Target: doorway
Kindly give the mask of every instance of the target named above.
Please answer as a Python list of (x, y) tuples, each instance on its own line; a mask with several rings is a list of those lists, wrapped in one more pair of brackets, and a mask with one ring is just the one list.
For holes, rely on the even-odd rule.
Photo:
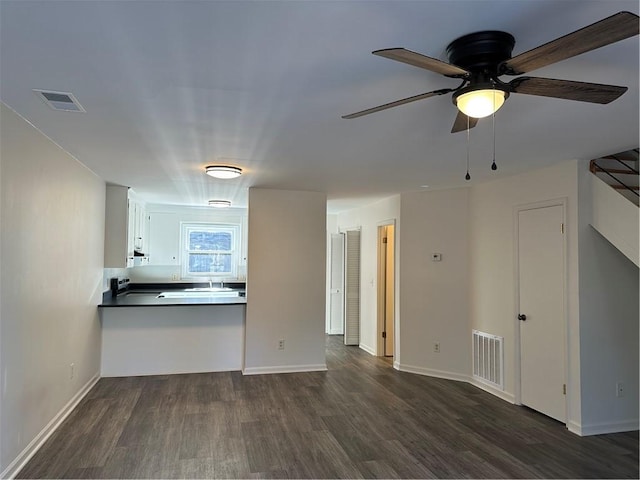
[(520, 360), (520, 403), (562, 422), (566, 423), (566, 349), (565, 266), (564, 203), (551, 203), (533, 207), (523, 207), (517, 211), (518, 317)]
[(378, 356), (394, 357), (395, 343), (395, 221), (390, 221), (378, 226), (377, 247), (378, 258), (377, 273), (377, 321), (378, 343), (377, 348)]

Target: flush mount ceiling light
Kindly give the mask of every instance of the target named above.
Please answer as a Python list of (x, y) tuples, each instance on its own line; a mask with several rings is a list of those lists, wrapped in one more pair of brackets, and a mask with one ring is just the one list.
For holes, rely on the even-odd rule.
[(231, 205), (231, 201), (227, 200), (209, 200), (209, 205), (210, 207), (219, 208), (229, 208)]
[(236, 178), (242, 174), (242, 169), (238, 167), (223, 165), (212, 165), (206, 167), (205, 170), (206, 174), (216, 178), (223, 179), (229, 179)]
[(508, 92), (502, 90), (491, 88), (485, 88), (477, 89), (477, 87), (470, 91), (464, 91), (467, 89), (462, 89), (458, 94), (454, 94), (453, 101), (461, 112), (470, 117), (477, 118), (484, 118), (494, 113), (504, 104), (505, 100), (508, 96)]
[(231, 206), (231, 202), (228, 200), (208, 200), (208, 205), (215, 208), (228, 208)]
[(229, 208), (231, 205), (231, 201), (227, 200), (209, 200), (209, 205), (210, 207), (219, 208)]

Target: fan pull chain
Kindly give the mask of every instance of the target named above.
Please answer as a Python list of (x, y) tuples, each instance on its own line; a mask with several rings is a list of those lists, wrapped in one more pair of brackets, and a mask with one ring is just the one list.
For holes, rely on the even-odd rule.
[(469, 124), (470, 120), (468, 114), (467, 117), (467, 169), (465, 177), (465, 180), (469, 181), (471, 178), (469, 171), (469, 167), (470, 147), (470, 128)]
[(495, 145), (496, 145), (495, 138), (496, 140), (495, 131), (495, 87), (493, 90), (493, 111), (492, 115), (493, 131), (493, 161), (491, 165), (491, 170), (493, 171), (497, 170), (497, 165), (495, 159), (496, 148)]

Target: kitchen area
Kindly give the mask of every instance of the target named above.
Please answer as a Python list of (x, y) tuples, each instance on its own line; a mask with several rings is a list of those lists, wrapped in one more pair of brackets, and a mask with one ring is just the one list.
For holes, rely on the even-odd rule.
[(101, 376), (157, 375), (219, 371), (242, 370), (243, 365), (246, 301), (247, 211), (241, 208), (221, 208), (148, 204), (127, 186), (107, 185), (105, 215), (105, 261), (103, 301), (98, 308), (102, 325)]
[(316, 192), (248, 188), (248, 208), (216, 208), (211, 206), (156, 204), (146, 202), (127, 186), (107, 184), (105, 189), (104, 263), (101, 301), (98, 305), (101, 335), (100, 376), (156, 375), (218, 371), (240, 370), (246, 375), (325, 370), (324, 337), (326, 286), (326, 194)]

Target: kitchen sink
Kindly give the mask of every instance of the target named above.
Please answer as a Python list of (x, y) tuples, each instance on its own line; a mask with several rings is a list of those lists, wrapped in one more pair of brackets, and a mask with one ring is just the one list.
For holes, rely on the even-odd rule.
[(231, 289), (220, 289), (216, 290), (206, 289), (188, 289), (190, 290), (178, 291), (172, 291), (162, 292), (155, 298), (200, 298), (223, 297), (239, 297), (239, 291), (234, 291)]
[(183, 291), (190, 292), (229, 292), (234, 290), (232, 288), (224, 287), (201, 287), (199, 288), (192, 288), (186, 289)]

